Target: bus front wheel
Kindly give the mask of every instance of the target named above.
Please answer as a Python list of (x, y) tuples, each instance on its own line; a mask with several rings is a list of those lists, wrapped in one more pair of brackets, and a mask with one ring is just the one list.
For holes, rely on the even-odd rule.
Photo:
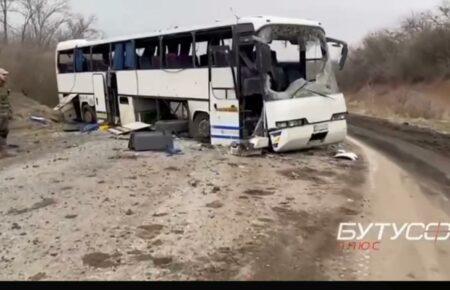
[(204, 113), (200, 113), (195, 116), (195, 117), (193, 125), (193, 137), (196, 139), (204, 140), (210, 138), (211, 134), (210, 122), (210, 118), (208, 114)]
[(94, 109), (90, 106), (86, 104), (83, 107), (82, 114), (83, 120), (86, 124), (87, 123), (91, 124), (96, 122), (96, 114)]

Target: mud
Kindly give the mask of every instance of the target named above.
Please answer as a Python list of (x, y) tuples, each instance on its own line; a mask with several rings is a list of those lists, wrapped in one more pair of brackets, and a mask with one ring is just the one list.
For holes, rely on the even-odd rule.
[(137, 236), (145, 240), (151, 240), (159, 236), (161, 232), (164, 227), (163, 225), (153, 224), (151, 225), (147, 225), (139, 226)]
[(216, 209), (222, 208), (225, 205), (222, 202), (218, 201), (214, 201), (214, 202), (207, 204), (206, 207)]
[(244, 192), (244, 194), (252, 196), (270, 196), (275, 194), (275, 192), (271, 191), (256, 189), (252, 189)]
[(386, 120), (357, 115), (350, 115), (350, 134), (379, 150), (397, 162), (404, 168), (410, 172), (422, 185), (424, 190), (432, 195), (436, 191), (440, 194), (446, 195), (446, 198), (450, 198), (450, 135), (443, 134), (426, 128), (421, 128), (406, 124), (401, 125), (392, 123)]
[(15, 209), (13, 208), (8, 211), (8, 214), (11, 215), (19, 215), (23, 214), (36, 210), (42, 209), (49, 206), (56, 204), (56, 200), (50, 198), (46, 198), (41, 201), (36, 203), (30, 207), (29, 208), (19, 209)]
[(120, 265), (120, 254), (112, 255), (99, 252), (95, 252), (95, 253), (88, 254), (84, 256), (83, 256), (82, 260), (84, 265), (91, 267), (98, 268), (109, 268)]

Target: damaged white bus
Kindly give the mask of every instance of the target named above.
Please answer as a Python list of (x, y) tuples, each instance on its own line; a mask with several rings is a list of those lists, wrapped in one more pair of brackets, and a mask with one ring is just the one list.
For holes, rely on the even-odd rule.
[(185, 120), (191, 137), (210, 139), (213, 145), (223, 145), (250, 142), (257, 148), (271, 147), (276, 153), (342, 142), (347, 135), (347, 109), (344, 95), (340, 92), (335, 79), (329, 45), (341, 49), (340, 68), (344, 65), (348, 49), (344, 42), (327, 37), (320, 23), (313, 21), (260, 16), (244, 18), (231, 22), (217, 22), (212, 25), (195, 27), (185, 29), (179, 28), (144, 35), (97, 41), (75, 40), (60, 43), (57, 48), (57, 74), (60, 108), (70, 103), (75, 109), (77, 118), (86, 122), (106, 121), (114, 125), (138, 122), (152, 123), (171, 120)]

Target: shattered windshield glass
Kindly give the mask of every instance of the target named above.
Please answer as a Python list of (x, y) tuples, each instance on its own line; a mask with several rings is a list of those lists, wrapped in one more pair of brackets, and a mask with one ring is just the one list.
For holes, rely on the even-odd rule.
[(272, 57), (272, 69), (268, 76), (266, 91), (267, 95), (272, 99), (281, 99), (307, 97), (313, 95), (325, 96), (339, 92), (329, 54), (324, 31), (321, 28), (295, 25), (271, 25), (264, 28), (259, 32), (259, 36), (264, 42), (270, 46)]

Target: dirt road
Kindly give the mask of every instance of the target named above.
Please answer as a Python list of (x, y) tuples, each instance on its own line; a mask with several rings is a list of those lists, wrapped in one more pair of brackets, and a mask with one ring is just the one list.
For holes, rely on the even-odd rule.
[[(365, 210), (367, 217), (364, 221), (357, 221), (367, 223), (396, 223), (400, 225), (407, 223), (450, 223), (448, 180), (450, 162), (447, 158), (449, 153), (448, 148), (450, 146), (449, 137), (431, 131), (405, 126), (387, 124), (383, 121), (364, 117), (354, 116), (351, 120), (351, 134), (358, 137), (362, 142), (352, 139), (350, 141), (362, 149), (369, 165), (369, 179), (366, 185), (366, 196), (369, 206)], [(381, 243), (381, 251), (360, 253), (363, 264), (366, 270), (370, 269), (369, 279), (374, 280), (450, 280), (450, 244), (446, 241), (439, 242), (427, 241), (408, 241), (404, 238), (394, 241), (384, 238)]]
[[(339, 161), (332, 157), (337, 148), (324, 148), (283, 155), (267, 154), (261, 157), (245, 158), (230, 156), (225, 148), (213, 148), (188, 140), (180, 140), (184, 155), (168, 156), (164, 153), (135, 154), (127, 151), (127, 141), (115, 139), (104, 133), (83, 134), (62, 132), (57, 128), (37, 128), (13, 131), (12, 142), (20, 145), (20, 156), (0, 160), (0, 280), (284, 280), (449, 279), (449, 249), (446, 244), (383, 241), (382, 250), (377, 252), (345, 251), (338, 249), (337, 233), (340, 222), (449, 222), (445, 173), (435, 175), (425, 166), (419, 166), (428, 175), (409, 167), (426, 156), (418, 154), (414, 162), (397, 162), (394, 157), (406, 158), (392, 150), (417, 147), (445, 159), (447, 142), (444, 136), (437, 137), (436, 146), (417, 135), (415, 141), (405, 140), (409, 133), (400, 138), (393, 134), (383, 133), (352, 122), (351, 134), (364, 141), (350, 139), (344, 146), (362, 156), (358, 162)], [(393, 142), (399, 146), (389, 146), (386, 142), (373, 142), (379, 138)], [(446, 162), (438, 163), (433, 170), (445, 170)], [(370, 146), (381, 144), (376, 150)], [(383, 148), (393, 149), (382, 153)]]
[(321, 149), (285, 155), (268, 155), (252, 158), (231, 157), (225, 149), (208, 148), (190, 140), (181, 141), (184, 155), (168, 157), (165, 153), (135, 154), (127, 151), (127, 141), (113, 139), (108, 134), (98, 133), (83, 135), (42, 129), (36, 134), (13, 132), (12, 142), (21, 145), (22, 153), (16, 158), (0, 160), (0, 217), (0, 280), (242, 280), (286, 280), (355, 279), (354, 271), (348, 271), (353, 255), (337, 251), (336, 231), (341, 221), (358, 216), (363, 206), (361, 192), (357, 189), (365, 183), (365, 161), (351, 162), (335, 160), (332, 153), (337, 149)]

